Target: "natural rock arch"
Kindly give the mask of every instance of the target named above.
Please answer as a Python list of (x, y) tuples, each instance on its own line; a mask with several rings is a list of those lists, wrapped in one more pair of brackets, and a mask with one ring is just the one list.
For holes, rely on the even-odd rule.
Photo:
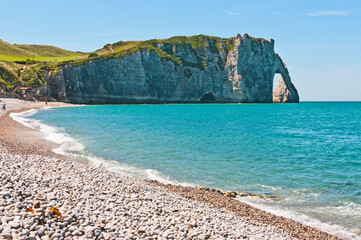
[(273, 71), (272, 77), (272, 81), (274, 81), (274, 77), (277, 73), (281, 75), (281, 77), (275, 88), (273, 90), (272, 96), (274, 104), (275, 103), (298, 103), (299, 101), (299, 96), (297, 91), (292, 82), (287, 68), (279, 56), (277, 56)]
[[(101, 58), (87, 61), (80, 65), (67, 64), (56, 72), (47, 74), (43, 77), (48, 83), (47, 87), (48, 95), (63, 101), (77, 103), (153, 103), (176, 102), (193, 103), (197, 102), (246, 103), (298, 102), (299, 97), (297, 91), (293, 85), (287, 69), (280, 58), (274, 51), (274, 40), (252, 38), (246, 34), (225, 40), (215, 40), (209, 36), (201, 40), (194, 40), (203, 47), (199, 48), (185, 42), (181, 44), (170, 45), (158, 44), (158, 51), (140, 48), (137, 52), (120, 57), (105, 59)], [(276, 73), (281, 73), (282, 79), (273, 91), (273, 78)], [(167, 54), (168, 50), (172, 50), (174, 59), (168, 59), (158, 53), (162, 51)]]

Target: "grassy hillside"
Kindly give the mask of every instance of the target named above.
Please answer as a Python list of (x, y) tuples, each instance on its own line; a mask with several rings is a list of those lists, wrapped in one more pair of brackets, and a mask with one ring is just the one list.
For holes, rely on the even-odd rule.
[(33, 45), (19, 44), (15, 44), (13, 45), (4, 41), (0, 39), (0, 55), (22, 56), (34, 56), (53, 57), (66, 56), (72, 54), (74, 54), (74, 52), (62, 49), (57, 47), (44, 45)]
[(88, 57), (83, 54), (77, 53), (71, 53), (71, 54), (63, 56), (51, 56), (53, 57), (45, 56), (38, 56), (34, 55), (30, 56), (22, 56), (6, 55), (0, 54), (0, 61), (13, 62), (20, 62), (26, 63), (26, 61), (37, 62), (56, 62), (54, 63), (61, 62), (75, 60), (84, 58), (85, 57), (83, 56)]
[(34, 55), (37, 55), (47, 57), (53, 57), (66, 56), (72, 54), (74, 54), (74, 52), (62, 49), (57, 47), (44, 45), (24, 45), (26, 44), (19, 45), (17, 44), (13, 46), (15, 46), (20, 49), (34, 53)]
[(6, 89), (8, 91), (12, 90), (19, 81), (19, 79), (17, 73), (16, 73), (18, 66), (14, 66), (14, 64), (7, 64), (3, 62), (0, 62), (0, 86), (2, 89)]
[(69, 51), (54, 46), (40, 45), (10, 44), (0, 39), (0, 88), (11, 91), (20, 84), (31, 87), (40, 87), (46, 84), (43, 78), (44, 72), (50, 70), (50, 71), (58, 69), (57, 65), (66, 62), (76, 61), (77, 60), (87, 58), (89, 54)]
[(12, 45), (2, 40), (0, 40), (0, 54), (16, 56), (28, 56), (33, 55), (33, 53), (16, 47), (15, 45)]

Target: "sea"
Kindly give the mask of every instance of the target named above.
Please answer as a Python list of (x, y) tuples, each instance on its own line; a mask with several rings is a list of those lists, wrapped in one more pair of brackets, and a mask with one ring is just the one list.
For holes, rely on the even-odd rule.
[(165, 183), (193, 186), (201, 186), (230, 191), (239, 191), (272, 196), (264, 198), (257, 196), (242, 197), (238, 200), (278, 215), (290, 218), (347, 239), (361, 239), (361, 102), (302, 102), (298, 104), (171, 104), (149, 105), (93, 105), (33, 110), (22, 113), (12, 113), (12, 117), (25, 125), (43, 132), (48, 140), (61, 144), (53, 151), (60, 154), (76, 156), (95, 166), (115, 171), (127, 176), (155, 180)]

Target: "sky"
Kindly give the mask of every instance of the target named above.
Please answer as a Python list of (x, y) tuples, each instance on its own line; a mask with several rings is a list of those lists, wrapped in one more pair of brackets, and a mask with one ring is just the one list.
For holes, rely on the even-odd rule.
[(75, 51), (91, 52), (101, 48), (108, 43), (113, 43), (118, 41), (160, 39), (176, 36), (189, 36), (203, 34), (226, 38), (246, 33), (252, 36), (275, 40), (275, 52), (279, 53), (289, 70), (293, 82), (298, 90), (301, 101), (361, 101), (361, 0), (226, 0), (222, 1), (204, 0), (104, 0), (100, 1), (84, 0), (41, 1), (37, 0), (0, 0), (0, 39), (13, 44), (39, 44), (52, 45)]

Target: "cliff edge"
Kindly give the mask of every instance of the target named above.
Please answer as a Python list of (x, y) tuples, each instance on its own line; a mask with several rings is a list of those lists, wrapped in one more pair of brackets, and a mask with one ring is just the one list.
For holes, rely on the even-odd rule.
[[(66, 102), (81, 103), (190, 103), (204, 102), (235, 103), (299, 103), (299, 97), (296, 89), (292, 83), (287, 67), (279, 56), (274, 51), (274, 40), (256, 39), (246, 35), (225, 39), (201, 35), (190, 37), (176, 37), (164, 40), (152, 40), (141, 42), (121, 42), (111, 45), (107, 45), (93, 54), (93, 58), (73, 63), (64, 64), (54, 72), (44, 72), (44, 78), (48, 84), (42, 89), (43, 95), (47, 95)], [(273, 80), (276, 72), (282, 76), (275, 90), (273, 90)]]

